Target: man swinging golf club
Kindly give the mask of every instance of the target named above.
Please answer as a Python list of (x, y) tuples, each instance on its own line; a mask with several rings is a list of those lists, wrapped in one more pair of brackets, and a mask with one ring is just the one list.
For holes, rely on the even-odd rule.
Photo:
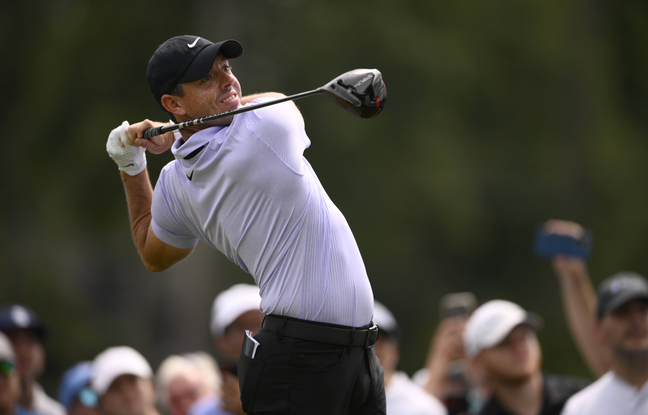
[[(181, 129), (175, 142), (171, 132), (148, 139), (141, 138), (145, 130), (162, 125), (148, 120), (129, 126), (127, 121), (110, 133), (106, 150), (119, 166), (125, 189), (134, 240), (146, 268), (161, 272), (189, 255), (199, 240), (215, 248), (252, 275), (260, 290), (262, 310), (266, 316), (262, 330), (244, 342), (238, 370), (243, 408), (247, 414), (385, 414), (384, 374), (373, 349), (378, 329), (372, 322), (373, 293), (356, 241), (342, 213), (329, 198), (302, 152), (310, 145), (301, 114), (293, 102), (289, 101)], [(147, 80), (157, 103), (178, 123), (236, 109), (244, 105), (284, 97), (276, 92), (244, 96), (229, 62), (242, 54), (242, 46), (235, 40), (214, 43), (196, 36), (177, 36), (165, 42), (155, 52), (148, 65)], [(176, 158), (164, 167), (153, 191), (146, 168), (144, 148), (156, 154), (170, 149)]]

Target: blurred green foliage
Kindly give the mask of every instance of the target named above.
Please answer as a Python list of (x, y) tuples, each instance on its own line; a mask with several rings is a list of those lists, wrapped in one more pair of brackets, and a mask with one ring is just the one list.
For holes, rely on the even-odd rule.
[[(421, 367), (438, 317), (438, 300), (448, 292), (473, 291), (481, 302), (504, 297), (544, 316), (546, 324), (540, 335), (546, 370), (590, 377), (566, 330), (556, 281), (548, 264), (534, 259), (531, 250), (534, 227), (549, 218), (572, 219), (595, 231), (596, 240), (590, 271), (595, 284), (620, 269), (648, 273), (648, 260), (643, 250), (648, 243), (648, 174), (646, 133), (648, 129), (648, 3), (636, 0), (604, 1), (567, 0), (432, 2), (420, 0), (363, 2), (286, 0), (248, 1), (150, 1), (35, 0), (0, 4), (3, 162), (0, 166), (0, 265), (0, 302), (23, 302), (37, 311), (52, 329), (44, 385), (54, 394), (61, 372), (79, 360), (89, 359), (108, 346), (127, 343), (145, 353), (155, 368), (166, 355), (200, 349), (213, 351), (207, 330), (212, 297), (232, 284), (252, 279), (204, 245), (189, 259), (158, 276), (145, 271), (131, 241), (123, 192), (116, 168), (104, 152), (106, 135), (123, 120), (165, 119), (151, 97), (144, 76), (149, 57), (160, 43), (177, 34), (196, 34), (214, 41), (234, 37), (244, 44), (245, 54), (232, 63), (245, 93), (273, 90), (291, 94), (318, 87), (346, 70), (364, 67), (381, 69), (388, 89), (388, 102), (381, 116), (368, 121), (352, 118), (322, 97), (299, 101), (313, 145), (306, 153), (330, 195), (348, 218), (360, 246), (377, 298), (392, 310), (405, 332), (400, 367), (410, 374)], [(152, 179), (171, 156), (148, 156)]]

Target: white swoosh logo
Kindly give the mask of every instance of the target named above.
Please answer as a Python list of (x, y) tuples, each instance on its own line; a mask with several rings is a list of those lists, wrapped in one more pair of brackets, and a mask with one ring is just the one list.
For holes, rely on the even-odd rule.
[(189, 48), (193, 48), (197, 43), (200, 38), (201, 37), (197, 37), (193, 43), (191, 44), (187, 44)]

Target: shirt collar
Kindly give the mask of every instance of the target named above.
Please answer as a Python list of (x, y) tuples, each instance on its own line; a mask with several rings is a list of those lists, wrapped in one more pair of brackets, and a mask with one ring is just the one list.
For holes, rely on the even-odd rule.
[(214, 126), (197, 132), (192, 135), (190, 139), (186, 140), (182, 139), (177, 139), (172, 146), (171, 150), (175, 158), (179, 160), (189, 160), (199, 153), (205, 146), (209, 144), (216, 134), (226, 127), (218, 126)]

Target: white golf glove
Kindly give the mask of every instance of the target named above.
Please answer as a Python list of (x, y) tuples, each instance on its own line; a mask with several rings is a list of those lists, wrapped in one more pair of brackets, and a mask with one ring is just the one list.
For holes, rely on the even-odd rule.
[[(119, 170), (123, 171), (132, 176), (139, 174), (146, 168), (147, 162), (146, 163), (145, 149), (141, 147), (132, 146), (127, 143), (126, 134), (126, 130), (129, 126), (128, 121), (124, 121), (122, 125), (112, 130), (108, 138), (106, 149), (110, 157), (115, 161), (118, 166)], [(120, 145), (120, 136), (122, 145)]]

